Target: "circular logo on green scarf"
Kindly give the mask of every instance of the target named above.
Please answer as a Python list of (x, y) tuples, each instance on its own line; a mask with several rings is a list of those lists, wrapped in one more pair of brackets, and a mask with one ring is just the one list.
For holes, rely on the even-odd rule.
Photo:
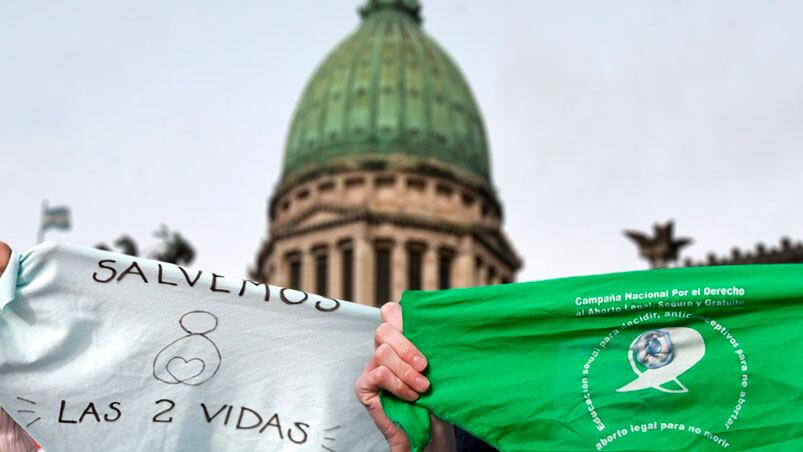
[(601, 337), (592, 349), (582, 370), (581, 385), (587, 417), (595, 431), (594, 450), (658, 449), (683, 446), (719, 449), (731, 447), (726, 435), (736, 421), (747, 398), (747, 366), (745, 356), (737, 337), (717, 320), (685, 312), (648, 312), (631, 318)]

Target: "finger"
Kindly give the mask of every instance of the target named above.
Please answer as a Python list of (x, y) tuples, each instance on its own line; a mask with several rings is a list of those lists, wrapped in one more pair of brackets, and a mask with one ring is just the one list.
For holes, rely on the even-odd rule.
[(399, 303), (389, 302), (384, 304), (380, 310), (380, 312), (383, 322), (389, 323), (392, 326), (399, 331), (403, 331), (403, 326), (402, 309)]
[(4, 242), (0, 242), (0, 274), (2, 274), (8, 264), (10, 259), (11, 251), (10, 247)]
[[(379, 387), (373, 383), (372, 378), (367, 371), (357, 379), (355, 383), (355, 392), (359, 401), (364, 405), (377, 426), (382, 433), (391, 444), (391, 450), (409, 450), (409, 444), (406, 440), (406, 435), (400, 433), (399, 429), (385, 414), (378, 396)], [(393, 444), (397, 444), (397, 449), (394, 449)]]
[(0, 407), (0, 444), (2, 444), (3, 450), (7, 450), (28, 452), (32, 452), (37, 450), (31, 437)]
[(429, 382), (427, 378), (418, 372), (409, 364), (403, 361), (389, 345), (383, 342), (376, 350), (372, 359), (375, 363), (375, 367), (385, 366), (397, 377), (405, 383), (405, 384), (419, 393), (424, 392), (429, 388)]
[(409, 401), (415, 401), (419, 396), (419, 394), (402, 381), (385, 366), (379, 366), (368, 373), (368, 383), (382, 389), (386, 390), (400, 398)]
[(388, 323), (382, 323), (377, 329), (375, 333), (375, 347), (378, 348), (383, 344), (388, 344), (396, 353), (403, 360), (419, 372), (423, 371), (427, 366), (427, 362), (423, 355), (403, 334)]
[(412, 401), (418, 397), (417, 393), (407, 386), (399, 379), (385, 366), (379, 366), (368, 372), (363, 373), (357, 380), (355, 384), (355, 392), (359, 400), (371, 411), (375, 409), (382, 410), (379, 400), (379, 393), (380, 389), (384, 389), (401, 398)]

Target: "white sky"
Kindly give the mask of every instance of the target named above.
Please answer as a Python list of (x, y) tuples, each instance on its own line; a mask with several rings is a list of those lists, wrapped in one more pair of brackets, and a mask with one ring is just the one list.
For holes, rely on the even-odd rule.
[[(632, 245), (620, 234), (623, 228), (648, 229), (654, 221), (676, 218), (679, 233), (697, 239), (686, 255), (702, 258), (710, 249), (724, 254), (734, 245), (751, 248), (758, 240), (773, 244), (784, 234), (801, 239), (803, 179), (803, 3), (792, 1), (492, 1), (424, 0), (425, 28), (451, 53), (467, 77), (485, 116), (492, 152), (493, 175), (506, 209), (506, 230), (526, 262), (520, 280), (645, 268)], [(42, 3), (25, 0), (3, 0), (0, 11), (0, 238), (21, 249), (34, 245), (42, 198), (73, 208), (73, 231), (49, 233), (49, 238), (89, 245), (128, 233), (145, 246), (156, 242), (149, 234), (162, 222), (184, 233), (200, 252), (195, 266), (242, 277), (266, 231), (266, 200), (278, 178), (284, 141), (293, 108), (315, 66), (357, 24), (356, 1), (157, 1), (117, 2), (81, 0)]]

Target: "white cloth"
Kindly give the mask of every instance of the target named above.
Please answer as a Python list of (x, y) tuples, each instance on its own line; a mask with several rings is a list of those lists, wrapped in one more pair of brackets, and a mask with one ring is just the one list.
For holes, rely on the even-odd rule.
[(0, 405), (49, 452), (101, 450), (130, 451), (223, 451), (260, 450), (371, 451), (387, 449), (386, 443), (353, 393), (353, 383), (373, 351), (373, 331), (379, 323), (379, 310), (279, 287), (262, 285), (139, 258), (80, 247), (45, 242), (22, 256), (15, 252), (0, 284)]

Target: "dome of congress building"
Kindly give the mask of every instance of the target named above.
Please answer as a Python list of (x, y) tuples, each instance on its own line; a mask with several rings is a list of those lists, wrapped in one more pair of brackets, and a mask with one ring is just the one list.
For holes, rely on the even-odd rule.
[(283, 178), (289, 181), (306, 174), (363, 164), (371, 161), (382, 162), (386, 165), (448, 171), (473, 183), (489, 185), (488, 153), (482, 117), (466, 81), (450, 57), (423, 31), (417, 2), (376, 1), (361, 8), (362, 24), (329, 54), (311, 77), (297, 106), (289, 132), (285, 153)]
[(358, 10), (362, 20), (356, 30), (335, 47), (312, 74), (298, 102), (288, 131), (281, 177), (269, 202), (269, 238), (262, 243), (252, 277), (261, 281), (374, 306), (399, 298), (406, 289), (435, 289), (511, 282), (522, 262), (501, 230), (502, 208), (491, 180), (488, 147), (482, 116), (464, 76), (450, 57), (423, 29), (420, 3), (416, 0), (369, 0)]

